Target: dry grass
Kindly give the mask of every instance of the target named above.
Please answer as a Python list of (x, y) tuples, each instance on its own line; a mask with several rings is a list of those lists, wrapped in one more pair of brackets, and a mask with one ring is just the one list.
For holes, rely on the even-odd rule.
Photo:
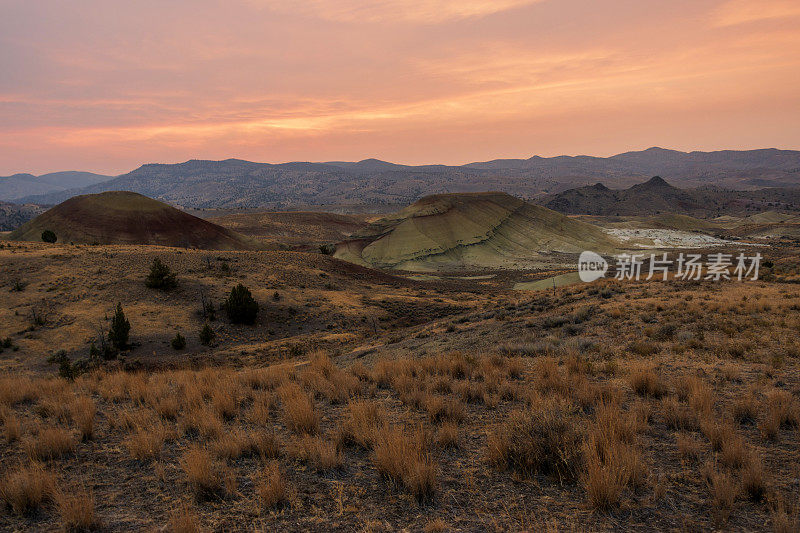
[(37, 399), (41, 388), (41, 381), (35, 381), (28, 377), (22, 376), (16, 377), (6, 377), (0, 378), (0, 405), (5, 406), (12, 407), (20, 404), (32, 402)]
[(622, 413), (616, 405), (600, 404), (597, 410), (595, 422), (590, 429), (583, 448), (585, 465), (583, 480), (589, 502), (595, 508), (606, 510), (619, 505), (623, 491), (627, 488), (643, 485), (646, 478), (646, 470), (640, 451), (635, 443), (640, 424), (635, 412)]
[(739, 494), (739, 488), (734, 478), (726, 473), (708, 469), (707, 474), (707, 481), (711, 497), (712, 508), (714, 519), (718, 526), (721, 526), (728, 521), (737, 497)]
[(55, 494), (54, 499), (63, 528), (68, 531), (89, 531), (100, 528), (101, 524), (99, 519), (95, 513), (95, 501), (93, 491), (85, 489), (73, 489), (69, 491), (58, 490)]
[(167, 429), (160, 423), (156, 423), (148, 427), (139, 427), (125, 440), (125, 444), (132, 458), (139, 460), (145, 460), (154, 459), (160, 456), (165, 441), (167, 437)]
[(41, 428), (38, 433), (27, 438), (24, 443), (24, 447), (31, 459), (38, 460), (57, 459), (73, 452), (75, 448), (75, 441), (71, 432), (62, 428)]
[(486, 455), (489, 462), (499, 467), (512, 469), (525, 476), (531, 476), (539, 473), (554, 476), (560, 480), (567, 481), (576, 479), (582, 465), (581, 449), (582, 434), (580, 428), (580, 423), (570, 407), (560, 402), (548, 401), (531, 407), (528, 411), (516, 410), (511, 412), (503, 423), (488, 434)]
[(670, 429), (681, 430), (695, 430), (699, 428), (699, 422), (697, 418), (697, 414), (687, 405), (676, 398), (671, 396), (662, 398), (660, 409), (661, 415), (666, 424)]
[(263, 431), (246, 432), (240, 429), (235, 429), (221, 435), (209, 444), (217, 458), (231, 460), (247, 456), (257, 455), (263, 458), (277, 458), (281, 453), (281, 442), (274, 432), (268, 431)]
[(401, 485), (419, 501), (429, 499), (435, 493), (437, 484), (436, 466), (427, 449), (427, 437), (422, 428), (409, 429), (397, 426), (384, 428), (377, 436), (373, 456), (373, 461), (378, 471), (383, 475)]
[(218, 416), (223, 419), (229, 420), (235, 417), (238, 412), (239, 406), (239, 397), (238, 382), (231, 380), (226, 380), (218, 385), (218, 388), (215, 388), (211, 396), (211, 403)]
[(326, 472), (341, 468), (343, 464), (343, 458), (335, 443), (317, 436), (308, 435), (304, 435), (290, 443), (287, 449), (287, 454), (307, 464), (313, 468), (318, 472)]
[(434, 438), (435, 444), (441, 448), (458, 448), (460, 439), (459, 432), (459, 428), (456, 423), (447, 421), (443, 423), (438, 429)]
[(630, 372), (628, 379), (629, 384), (634, 391), (641, 396), (646, 396), (655, 398), (659, 398), (663, 396), (667, 393), (667, 389), (665, 385), (658, 375), (654, 368), (649, 366), (640, 365), (634, 367)]
[(760, 459), (756, 455), (752, 454), (748, 458), (747, 464), (741, 472), (741, 479), (742, 489), (751, 501), (758, 502), (762, 500), (766, 492), (767, 487), (762, 464)]
[(322, 352), (312, 354), (310, 363), (301, 375), (302, 382), (318, 396), (325, 398), (332, 404), (342, 404), (359, 395), (361, 391), (361, 386), (359, 378), (336, 367), (328, 355)]
[(85, 396), (81, 396), (71, 401), (70, 408), (71, 417), (79, 432), (82, 440), (88, 440), (93, 437), (94, 429), (94, 422), (96, 414), (96, 407), (94, 401), (89, 397)]
[(786, 428), (798, 427), (800, 424), (800, 409), (796, 400), (789, 392), (777, 389), (768, 392), (766, 395), (765, 417), (759, 425), (762, 435), (769, 440), (776, 440), (781, 429)]
[(189, 410), (185, 415), (183, 419), (184, 431), (197, 433), (201, 437), (209, 439), (218, 438), (224, 432), (224, 424), (217, 411), (205, 405)]
[(317, 433), (319, 426), (319, 418), (314, 406), (313, 400), (309, 396), (299, 385), (289, 382), (281, 386), (278, 391), (283, 410), (283, 416), (284, 422), (289, 429), (296, 433), (305, 433), (312, 434)]
[(272, 414), (277, 405), (277, 397), (272, 391), (258, 391), (253, 396), (253, 401), (246, 413), (246, 418), (250, 423), (258, 425), (266, 425), (270, 423), (272, 419)]
[(742, 396), (738, 396), (733, 402), (730, 409), (731, 414), (736, 421), (741, 424), (751, 424), (756, 421), (759, 411), (759, 401), (753, 391), (749, 391), (748, 393)]
[(0, 482), (0, 496), (14, 513), (21, 515), (33, 512), (43, 503), (52, 497), (56, 484), (55, 475), (45, 469), (40, 465), (35, 463), (28, 466), (22, 466), (15, 470), (6, 473)]
[(377, 435), (383, 430), (387, 423), (387, 418), (385, 412), (378, 403), (362, 400), (356, 400), (349, 403), (342, 427), (342, 431), (345, 442), (353, 443), (365, 449), (372, 449)]
[(264, 470), (257, 475), (255, 480), (256, 492), (259, 498), (261, 505), (269, 509), (278, 509), (287, 505), (290, 499), (289, 488), (281, 472), (279, 465), (274, 461), (265, 466)]
[(193, 444), (184, 454), (180, 462), (192, 491), (198, 499), (203, 499), (221, 495), (223, 491), (229, 493), (235, 492), (235, 478), (232, 478), (231, 472), (215, 461), (209, 451)]
[(686, 376), (678, 383), (677, 388), (679, 397), (684, 401), (688, 401), (689, 406), (701, 417), (709, 416), (713, 410), (714, 402), (714, 398), (712, 389), (708, 383), (698, 376)]
[(0, 422), (2, 420), (4, 440), (9, 444), (19, 440), (22, 434), (22, 426), (18, 417), (9, 410), (3, 408), (0, 412)]
[(167, 530), (171, 533), (198, 533), (202, 530), (199, 519), (196, 513), (185, 501), (181, 506), (171, 512), (167, 526)]
[(679, 455), (684, 459), (693, 460), (697, 460), (700, 456), (702, 452), (702, 446), (700, 442), (689, 434), (681, 432), (676, 435), (676, 445)]

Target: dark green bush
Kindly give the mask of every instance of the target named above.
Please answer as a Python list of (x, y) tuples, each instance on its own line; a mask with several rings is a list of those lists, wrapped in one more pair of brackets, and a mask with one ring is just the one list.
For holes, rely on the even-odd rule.
[(159, 258), (156, 257), (151, 265), (150, 272), (145, 281), (146, 287), (164, 290), (169, 290), (175, 288), (177, 285), (176, 275), (170, 270), (168, 266), (164, 265)]
[(186, 346), (186, 339), (178, 332), (171, 342), (171, 346), (176, 350), (183, 350)]
[(200, 332), (199, 337), (201, 344), (205, 346), (210, 346), (214, 340), (216, 336), (215, 332), (213, 330), (207, 322)]
[(223, 305), (231, 322), (238, 324), (253, 324), (256, 320), (259, 308), (258, 304), (253, 298), (250, 290), (243, 285), (239, 284), (231, 290), (230, 295)]
[(128, 346), (129, 334), (131, 326), (124, 313), (120, 303), (118, 303), (115, 314), (111, 322), (111, 327), (108, 336), (112, 346), (118, 350), (125, 350)]
[(57, 237), (55, 233), (49, 229), (42, 232), (41, 238), (43, 242), (51, 243), (55, 243), (57, 241)]

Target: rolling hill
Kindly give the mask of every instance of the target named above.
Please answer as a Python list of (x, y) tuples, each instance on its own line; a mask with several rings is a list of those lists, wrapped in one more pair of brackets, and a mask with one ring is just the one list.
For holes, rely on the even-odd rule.
[(207, 218), (209, 221), (247, 236), (253, 237), (261, 241), (278, 243), (282, 245), (307, 247), (339, 241), (366, 226), (366, 216), (348, 215), (320, 212), (286, 212), (257, 212), (233, 213)]
[(554, 210), (567, 214), (599, 215), (604, 216), (635, 216), (668, 214), (679, 214), (700, 217), (718, 216), (725, 214), (744, 215), (778, 208), (789, 211), (800, 211), (800, 188), (767, 188), (754, 191), (738, 191), (709, 187), (690, 189), (682, 189), (671, 185), (658, 175), (645, 182), (637, 184), (625, 189), (611, 189), (601, 183), (569, 190), (537, 199), (537, 203)]
[(14, 240), (41, 241), (42, 231), (51, 230), (56, 234), (59, 242), (93, 244), (137, 244), (220, 250), (249, 250), (259, 248), (257, 243), (233, 231), (188, 214), (166, 204), (132, 192), (113, 191), (100, 194), (74, 197), (50, 209), (12, 232), (8, 238)]
[(54, 204), (76, 195), (116, 190), (129, 190), (187, 208), (257, 208), (275, 210), (308, 206), (352, 205), (407, 205), (424, 196), (435, 194), (500, 190), (521, 198), (534, 198), (601, 181), (611, 188), (629, 187), (657, 174), (667, 177), (671, 183), (685, 188), (714, 186), (732, 189), (752, 190), (764, 187), (797, 187), (800, 183), (800, 152), (770, 149), (745, 151), (695, 152), (689, 153), (653, 148), (639, 152), (630, 152), (606, 158), (583, 156), (534, 157), (473, 163), (461, 166), (433, 165), (407, 166), (371, 159), (355, 162), (263, 164), (234, 159), (222, 161), (193, 160), (178, 164), (148, 164), (107, 182), (70, 190), (25, 197), (27, 203)]
[(114, 177), (86, 172), (68, 171), (64, 172), (58, 172), (35, 176), (31, 174), (17, 174), (5, 177), (0, 177), (0, 200), (13, 201), (26, 196), (37, 195), (76, 189), (101, 183), (112, 179)]
[(334, 256), (363, 265), (406, 270), (426, 270), (479, 267), (519, 267), (553, 252), (577, 253), (583, 250), (610, 251), (619, 244), (597, 227), (572, 219), (543, 207), (530, 204), (503, 192), (434, 195), (426, 197), (395, 214), (376, 221), (337, 245)]

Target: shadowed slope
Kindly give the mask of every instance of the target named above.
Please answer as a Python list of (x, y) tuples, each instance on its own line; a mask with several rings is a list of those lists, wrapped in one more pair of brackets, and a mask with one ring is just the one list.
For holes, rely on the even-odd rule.
[(547, 252), (578, 253), (586, 249), (605, 251), (615, 248), (616, 242), (599, 228), (567, 217), (543, 207), (532, 205), (505, 193), (491, 192), (434, 195), (424, 198), (395, 214), (377, 221), (337, 246), (336, 256), (355, 262), (383, 268), (395, 268), (413, 270), (457, 267), (519, 267)]
[(255, 249), (258, 245), (253, 241), (230, 230), (188, 214), (168, 205), (133, 192), (114, 191), (99, 194), (74, 197), (56, 206), (12, 232), (8, 238), (15, 240), (40, 241), (43, 230), (52, 230), (60, 242), (99, 244), (145, 244), (178, 247), (223, 250), (242, 250)]

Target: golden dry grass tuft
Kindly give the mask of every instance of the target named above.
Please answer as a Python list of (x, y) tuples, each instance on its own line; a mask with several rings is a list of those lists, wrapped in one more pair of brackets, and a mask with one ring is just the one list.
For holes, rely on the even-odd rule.
[(352, 443), (369, 450), (373, 447), (376, 437), (383, 429), (387, 423), (386, 413), (378, 403), (366, 400), (357, 400), (349, 402), (342, 427), (342, 431), (345, 442)]
[(194, 444), (185, 452), (180, 461), (190, 487), (198, 500), (222, 495), (225, 491), (230, 494), (235, 491), (235, 479), (230, 471), (214, 459), (209, 451)]
[(11, 509), (15, 513), (20, 515), (29, 513), (36, 510), (40, 505), (52, 497), (56, 486), (56, 479), (54, 474), (44, 469), (42, 465), (34, 463), (28, 466), (22, 466), (5, 474), (0, 482), (0, 496)]
[(663, 396), (667, 393), (667, 389), (665, 385), (654, 368), (650, 366), (639, 365), (632, 368), (628, 377), (629, 384), (634, 391), (641, 396), (646, 396), (655, 398), (659, 398)]
[(378, 471), (386, 477), (401, 485), (420, 502), (433, 497), (437, 487), (436, 466), (428, 450), (427, 436), (421, 426), (411, 429), (398, 426), (387, 426), (379, 433), (376, 440), (373, 455), (373, 461)]
[(640, 450), (636, 444), (636, 438), (641, 426), (636, 412), (622, 413), (618, 405), (601, 404), (597, 408), (595, 422), (590, 428), (583, 448), (584, 452), (585, 469), (583, 473), (583, 481), (590, 505), (598, 509), (607, 510), (619, 505), (624, 489), (643, 485), (646, 478), (646, 468)]
[(93, 437), (94, 429), (94, 422), (96, 414), (96, 407), (94, 401), (89, 397), (85, 396), (81, 396), (71, 401), (70, 408), (71, 417), (79, 432), (82, 440), (88, 440)]
[(582, 466), (581, 445), (583, 435), (580, 422), (574, 411), (567, 403), (549, 400), (533, 406), (528, 410), (513, 410), (501, 425), (488, 433), (486, 455), (490, 463), (503, 469), (510, 468), (525, 476), (540, 474), (552, 475), (560, 480), (569, 481), (576, 479)]
[(167, 529), (170, 533), (198, 533), (202, 530), (199, 518), (196, 512), (185, 502), (170, 513)]
[(56, 506), (63, 528), (67, 531), (91, 531), (100, 528), (101, 523), (95, 512), (95, 501), (93, 491), (83, 488), (67, 490), (57, 490), (54, 496)]
[(306, 434), (296, 439), (287, 446), (287, 454), (314, 468), (318, 472), (327, 472), (332, 470), (339, 469), (343, 466), (343, 458), (341, 453), (334, 442), (318, 436), (314, 436)]
[(313, 434), (317, 432), (319, 428), (319, 418), (312, 399), (297, 383), (287, 382), (279, 388), (278, 393), (282, 405), (284, 422), (289, 429), (296, 433), (306, 433)]
[(271, 462), (264, 467), (263, 471), (258, 473), (255, 480), (256, 492), (263, 507), (270, 509), (278, 509), (287, 505), (290, 500), (290, 490), (286, 482), (278, 464), (275, 462)]
[(75, 441), (71, 432), (65, 429), (56, 427), (52, 428), (41, 428), (37, 434), (29, 436), (23, 443), (28, 455), (31, 459), (38, 460), (57, 459), (73, 452), (75, 448)]

